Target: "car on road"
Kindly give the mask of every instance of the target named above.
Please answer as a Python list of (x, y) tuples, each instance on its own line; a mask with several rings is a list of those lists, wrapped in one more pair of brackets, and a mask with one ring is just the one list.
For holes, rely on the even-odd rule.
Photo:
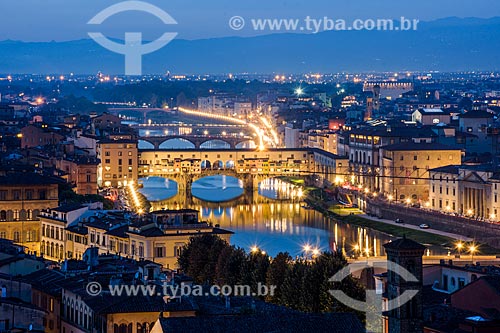
[(400, 224), (404, 224), (404, 220), (397, 218), (399, 219), (397, 219), (393, 222)]
[(427, 224), (421, 224), (420, 223), (419, 228), (424, 229), (428, 229), (431, 227)]

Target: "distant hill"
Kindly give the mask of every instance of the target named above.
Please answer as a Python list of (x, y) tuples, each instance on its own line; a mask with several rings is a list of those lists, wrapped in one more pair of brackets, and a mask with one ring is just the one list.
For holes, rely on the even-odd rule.
[[(421, 70), (455, 71), (468, 70), (500, 70), (499, 46), (500, 42), (500, 18), (483, 19), (454, 17), (428, 22), (421, 22), (418, 31), (404, 32), (350, 31), (341, 32), (333, 31), (314, 34), (294, 34), (286, 33), (244, 38), (232, 37), (197, 40), (176, 40), (157, 52), (143, 57), (143, 73), (163, 73), (168, 70), (177, 73), (203, 73), (256, 72), (260, 73), (283, 72), (294, 73), (315, 72)], [(72, 72), (80, 74), (95, 73), (99, 70), (108, 73), (119, 74), (124, 72), (124, 57), (113, 53), (101, 47), (91, 39), (64, 42), (30, 43), (9, 40), (0, 42), (0, 73), (67, 73)]]

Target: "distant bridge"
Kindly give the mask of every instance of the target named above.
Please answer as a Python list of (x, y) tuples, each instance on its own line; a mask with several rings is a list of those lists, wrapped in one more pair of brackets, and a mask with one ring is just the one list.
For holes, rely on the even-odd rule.
[(247, 142), (253, 141), (253, 138), (248, 136), (238, 136), (218, 135), (214, 136), (202, 135), (168, 135), (164, 136), (145, 136), (139, 137), (139, 140), (150, 143), (154, 146), (154, 149), (158, 150), (162, 144), (171, 140), (177, 139), (181, 139), (189, 142), (193, 144), (195, 149), (200, 149), (202, 144), (207, 142), (214, 141), (221, 141), (227, 143), (231, 149), (236, 149), (236, 145)]
[(228, 129), (226, 128), (246, 130), (249, 127), (247, 125), (233, 124), (213, 124), (209, 123), (187, 124), (178, 122), (180, 123), (170, 123), (160, 124), (156, 123), (148, 124), (133, 124), (128, 126), (136, 129), (145, 130), (160, 130), (164, 128), (171, 128), (186, 127), (195, 128), (212, 129), (210, 128), (219, 129)]
[(108, 112), (116, 116), (123, 115), (124, 112), (131, 112), (129, 111), (140, 113), (142, 117), (142, 119), (146, 119), (148, 113), (155, 112), (162, 112), (166, 113), (175, 114), (175, 113), (176, 112), (171, 109), (155, 108), (143, 108), (137, 107), (135, 108), (126, 107), (122, 108), (108, 108)]

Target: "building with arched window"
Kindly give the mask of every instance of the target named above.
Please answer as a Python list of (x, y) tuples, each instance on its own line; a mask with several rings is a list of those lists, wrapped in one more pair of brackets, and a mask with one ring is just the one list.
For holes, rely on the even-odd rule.
[(26, 172), (0, 172), (0, 238), (5, 238), (13, 241), (26, 247), (29, 252), (40, 254), (40, 238), (41, 236), (40, 223), (37, 217), (42, 209), (53, 208), (58, 206), (58, 184), (63, 181), (57, 178), (47, 177), (37, 174), (32, 171)]

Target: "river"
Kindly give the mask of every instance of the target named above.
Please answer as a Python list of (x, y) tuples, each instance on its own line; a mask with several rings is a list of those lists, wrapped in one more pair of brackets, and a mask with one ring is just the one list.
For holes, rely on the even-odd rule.
[[(210, 176), (193, 183), (192, 193), (178, 192), (176, 182), (157, 177), (152, 177), (139, 180), (144, 186), (139, 190), (150, 200), (153, 210), (191, 208), (200, 211), (201, 220), (209, 221), (234, 232), (230, 242), (248, 251), (255, 245), (273, 257), (280, 252), (289, 252), (293, 257), (307, 255), (303, 250), (308, 245), (310, 253), (315, 249), (322, 251), (331, 251), (340, 250), (347, 256), (360, 255), (381, 256), (385, 255), (383, 245), (393, 239), (390, 235), (370, 229), (348, 224), (325, 217), (320, 213), (305, 206), (299, 199), (299, 190), (292, 185), (271, 179), (260, 184), (259, 190), (251, 193), (245, 192), (240, 181), (230, 176)], [(431, 247), (429, 254), (442, 254), (446, 251), (438, 247)]]

